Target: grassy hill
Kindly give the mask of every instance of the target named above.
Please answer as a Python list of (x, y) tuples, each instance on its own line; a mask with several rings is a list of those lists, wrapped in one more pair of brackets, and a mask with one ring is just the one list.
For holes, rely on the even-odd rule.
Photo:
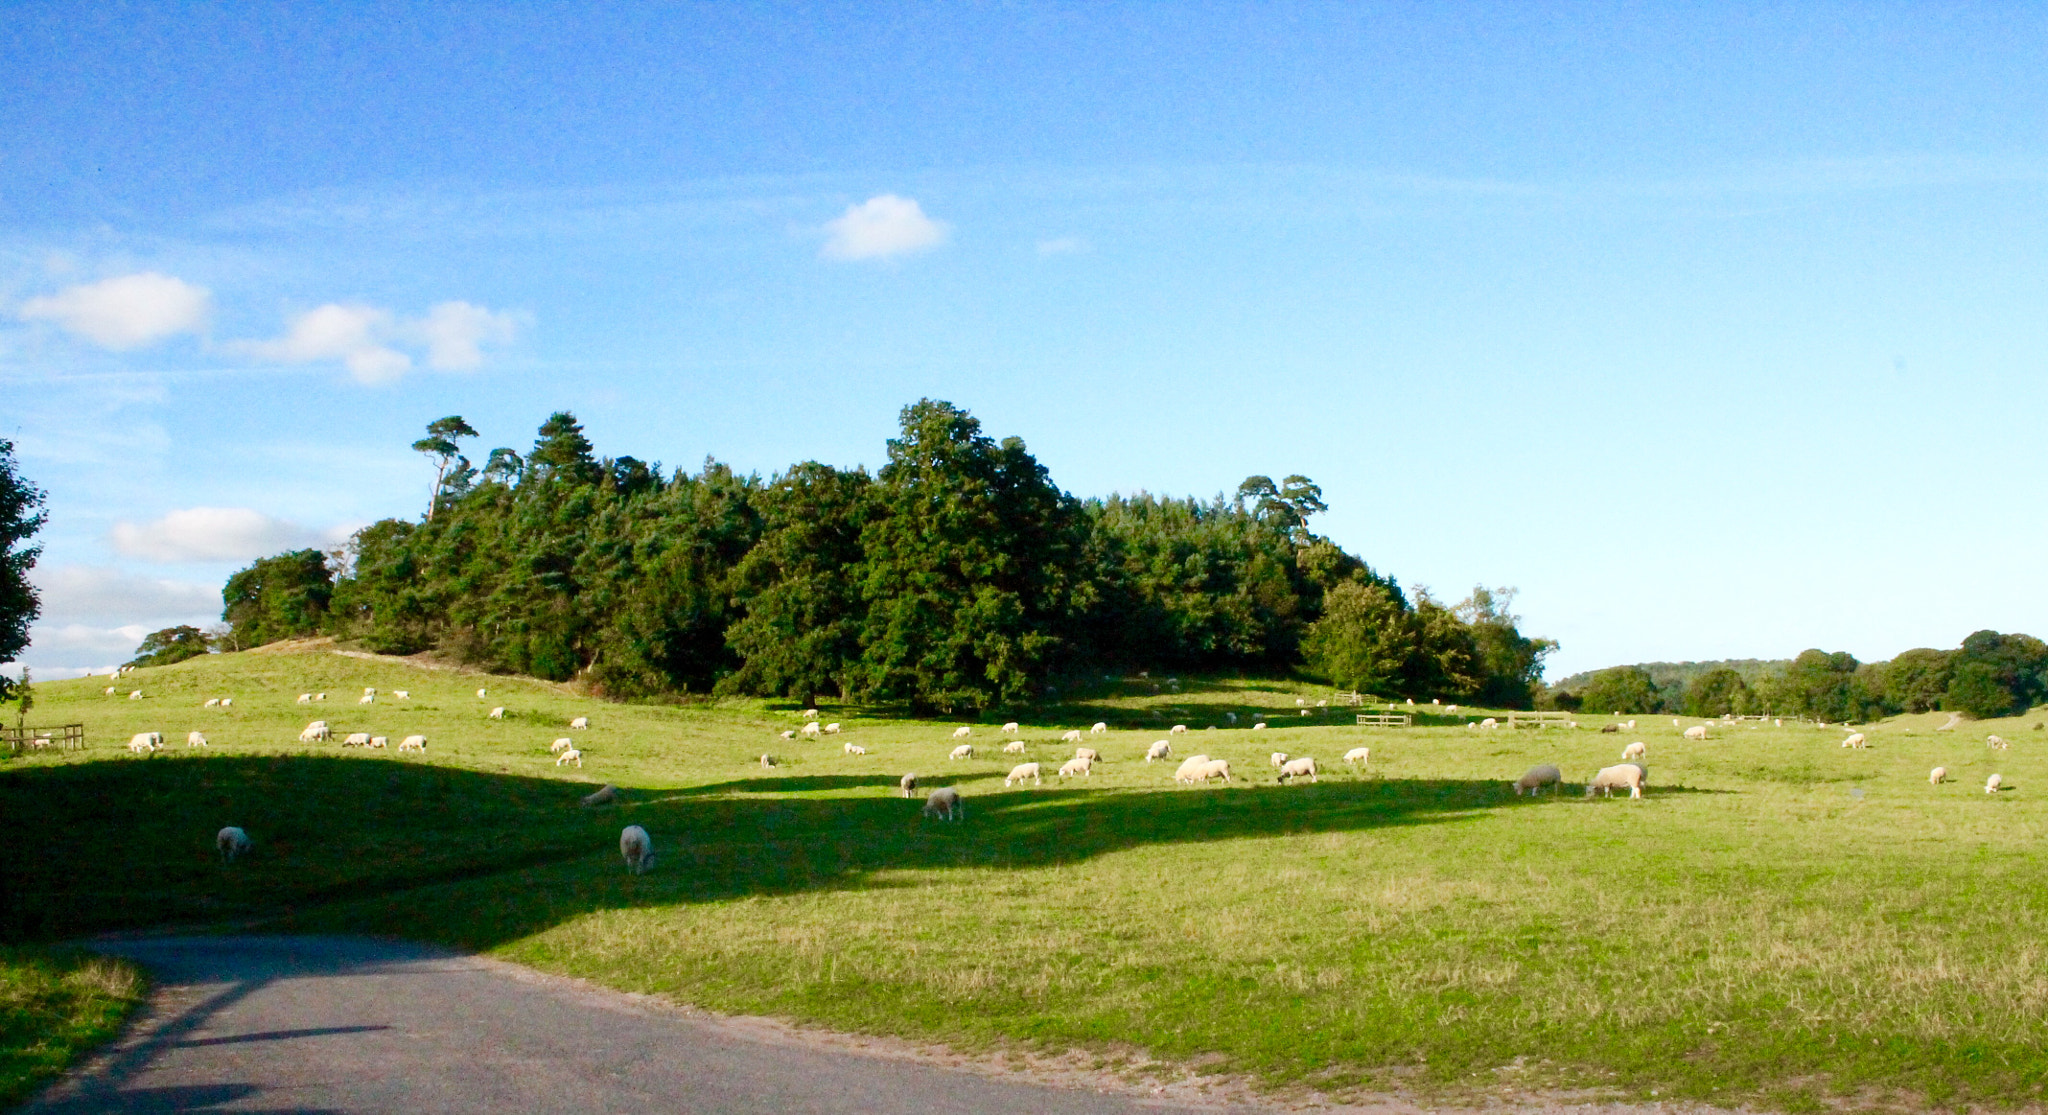
[[(1730, 660), (1637, 663), (1632, 665), (1647, 672), (1661, 691), (1683, 693), (1693, 680), (1716, 669), (1726, 668), (1736, 671), (1746, 683), (1751, 683), (1768, 674), (1782, 671), (1791, 665), (1791, 660), (1734, 659)], [(1585, 671), (1562, 679), (1549, 686), (1553, 691), (1576, 693), (1590, 684), (1594, 676), (1603, 670)]]
[[(1689, 743), (1669, 718), (1639, 718), (1635, 733), (1602, 734), (1590, 715), (1575, 729), (1482, 731), (1465, 725), (1485, 711), (1430, 709), (1414, 729), (1361, 729), (1310, 686), (1203, 678), (1108, 680), (1019, 733), (1048, 772), (1073, 751), (1059, 733), (1107, 720), (1094, 777), (1004, 789), (1003, 732), (974, 724), (975, 758), (949, 761), (955, 726), (825, 706), (841, 736), (783, 741), (802, 721), (786, 701), (667, 706), (602, 705), (561, 686), (344, 655), (315, 643), (139, 671), (107, 698), (103, 679), (39, 685), (38, 721), (87, 723), (91, 750), (19, 756), (0, 769), (0, 810), (48, 852), (0, 860), (13, 932), (44, 938), (143, 924), (239, 918), (278, 928), (380, 932), (438, 941), (701, 1006), (983, 1048), (1086, 1049), (1114, 1065), (1246, 1074), (1279, 1091), (1405, 1089), (1476, 1101), (1557, 1089), (1800, 1107), (1830, 1102), (2034, 1105), (2048, 1081), (2048, 969), (2036, 962), (2048, 922), (2048, 739), (2039, 714), (1937, 734), (1941, 716), (1905, 716), (1872, 727), (1867, 751), (1811, 727), (1725, 726)], [(1647, 744), (1652, 791), (1641, 801), (1515, 796), (1507, 783), (1535, 762), (1557, 762), (1577, 784), (1638, 738)], [(1234, 783), (1187, 789), (1141, 754), (1176, 722), (1175, 751), (1229, 758)], [(295, 742), (313, 716), (346, 731), (428, 735), (425, 759)], [(894, 789), (904, 771), (967, 795), (964, 823), (926, 822)], [(652, 831), (662, 863), (644, 878), (623, 874), (615, 839), (626, 822)], [(1319, 784), (1276, 786), (1268, 752), (1316, 755), (1325, 768)], [(222, 824), (243, 824), (258, 844), (248, 861), (223, 869), (210, 842)], [(136, 758), (117, 746), (145, 729), (165, 732), (169, 750)], [(623, 806), (587, 811), (577, 801), (604, 781), (627, 790)], [(557, 768), (548, 742), (573, 735), (586, 765)], [(1338, 756), (1360, 744), (1373, 749), (1365, 770), (1344, 770)], [(1982, 792), (1995, 769), (2009, 790)], [(1929, 785), (1936, 763), (1956, 780)], [(181, 745), (198, 728), (211, 747)]]

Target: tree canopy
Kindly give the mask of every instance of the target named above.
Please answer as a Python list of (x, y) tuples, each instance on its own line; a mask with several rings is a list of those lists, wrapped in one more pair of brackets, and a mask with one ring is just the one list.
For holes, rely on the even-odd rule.
[[(18, 473), (12, 441), (0, 439), (0, 664), (12, 662), (28, 644), (28, 626), (40, 612), (40, 600), (28, 576), (40, 555), (40, 548), (29, 543), (46, 522), (45, 494)], [(0, 701), (8, 698), (10, 683), (0, 675)]]

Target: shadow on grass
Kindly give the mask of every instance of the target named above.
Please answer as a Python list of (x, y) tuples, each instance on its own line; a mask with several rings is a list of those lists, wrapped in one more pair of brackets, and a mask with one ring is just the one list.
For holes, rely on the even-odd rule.
[[(588, 784), (355, 757), (287, 755), (127, 759), (7, 771), (0, 779), (0, 811), (34, 846), (0, 859), (0, 935), (12, 940), (49, 939), (112, 929), (281, 916), (302, 926), (387, 932), (483, 948), (593, 910), (871, 885), (877, 871), (1036, 867), (1077, 862), (1131, 848), (1455, 822), (1502, 807), (1538, 807), (1500, 781), (1337, 779), (1282, 788), (1267, 781), (1195, 788), (1097, 789), (1082, 783), (1001, 789), (991, 771), (934, 772), (925, 785), (968, 786), (963, 822), (922, 819), (921, 802), (896, 796), (890, 775), (832, 775), (749, 778), (671, 793), (629, 793), (623, 806), (592, 810), (576, 805)], [(657, 873), (626, 877), (616, 851), (619, 828), (630, 822), (649, 828), (662, 859)], [(247, 859), (225, 867), (214, 848), (214, 833), (229, 823), (247, 829), (256, 845)]]

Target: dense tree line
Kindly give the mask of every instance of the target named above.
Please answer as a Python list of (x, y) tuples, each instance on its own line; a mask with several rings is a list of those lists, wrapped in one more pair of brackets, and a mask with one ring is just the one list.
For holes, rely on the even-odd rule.
[[(28, 626), (40, 612), (40, 599), (29, 577), (41, 550), (30, 542), (46, 521), (45, 494), (19, 474), (15, 463), (13, 442), (0, 438), (0, 664), (10, 663), (28, 644)], [(0, 702), (8, 699), (11, 687), (8, 679), (0, 675)]]
[(1766, 713), (1834, 721), (1863, 721), (1894, 714), (1935, 710), (1956, 711), (1980, 718), (2017, 714), (2048, 700), (2048, 644), (2031, 636), (1986, 630), (1973, 633), (1956, 650), (1913, 649), (1885, 662), (1864, 663), (1845, 652), (1805, 651), (1791, 661), (1746, 671), (1722, 664), (1693, 673), (1682, 687), (1660, 686), (1652, 671), (1642, 666), (1615, 667), (1587, 677), (1568, 679), (1546, 697), (1558, 707), (1599, 712), (1678, 713), (1695, 716)]
[(1305, 477), (1249, 477), (1232, 498), (1074, 497), (1059, 489), (1019, 438), (991, 439), (969, 413), (926, 399), (906, 408), (877, 473), (805, 462), (765, 481), (710, 460), (696, 473), (599, 455), (570, 413), (551, 415), (528, 453), (494, 448), (477, 469), (460, 448), (475, 433), (457, 416), (438, 420), (414, 447), (434, 461), (438, 482), (420, 521), (383, 520), (359, 532), (343, 555), (294, 552), (259, 561), (227, 582), (225, 617), (239, 646), (324, 631), (394, 654), (435, 649), (490, 668), (556, 679), (581, 677), (606, 694), (630, 698), (705, 691), (901, 702), (928, 709), (977, 709), (1036, 701), (1059, 689), (1063, 677), (1110, 668), (1284, 671), (1304, 667), (1343, 688), (1527, 706), (1540, 686), (1542, 660), (1553, 644), (1520, 634), (1508, 590), (1480, 590), (1454, 607), (1402, 588), (1309, 527), (1324, 506), (1320, 489)]

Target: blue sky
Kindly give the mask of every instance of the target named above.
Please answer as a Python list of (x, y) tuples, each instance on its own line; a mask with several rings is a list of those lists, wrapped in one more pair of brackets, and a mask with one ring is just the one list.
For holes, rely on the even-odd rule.
[(2048, 398), (2048, 156), (2038, 7), (1045, 5), (584, 7), (15, 5), (0, 26), (0, 431), (52, 499), (39, 578), (47, 604), (24, 662), (49, 677), (122, 661), (144, 630), (217, 616), (219, 582), (251, 557), (421, 509), (432, 471), (406, 447), (429, 419), (461, 412), (491, 445), (525, 446), (550, 410), (574, 409), (603, 451), (694, 467), (708, 454), (764, 475), (803, 459), (875, 465), (901, 405), (930, 394), (970, 408), (995, 435), (1021, 435), (1067, 490), (1215, 494), (1251, 473), (1311, 475), (1333, 506), (1317, 526), (1401, 581), (1456, 599), (1477, 583), (1518, 586), (1525, 629), (1562, 640), (1550, 674), (1648, 659), (1787, 655), (1815, 645), (1877, 659), (1988, 627), (2048, 634), (2039, 428)]

